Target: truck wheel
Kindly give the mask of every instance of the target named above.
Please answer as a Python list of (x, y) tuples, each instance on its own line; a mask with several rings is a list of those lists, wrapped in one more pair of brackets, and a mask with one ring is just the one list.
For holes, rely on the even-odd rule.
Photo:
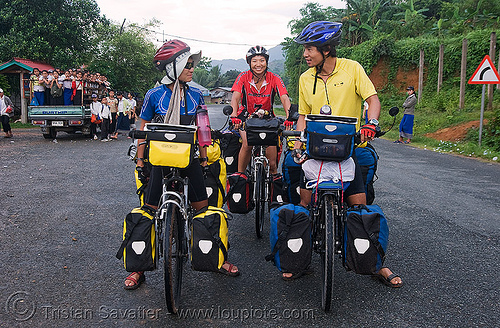
[(56, 138), (57, 132), (54, 128), (47, 128), (47, 131), (45, 131), (49, 133), (44, 133), (43, 136), (45, 139), (54, 139)]

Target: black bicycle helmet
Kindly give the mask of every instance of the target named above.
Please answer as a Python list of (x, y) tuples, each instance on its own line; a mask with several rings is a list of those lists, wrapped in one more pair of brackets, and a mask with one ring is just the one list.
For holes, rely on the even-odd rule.
[(299, 36), (296, 37), (294, 41), (300, 44), (306, 45), (319, 46), (329, 45), (336, 46), (340, 44), (341, 32), (342, 23), (333, 22), (325, 21), (317, 21), (311, 23), (305, 27), (302, 31)]
[(264, 57), (265, 57), (266, 61), (267, 64), (269, 60), (269, 55), (267, 50), (263, 47), (258, 45), (254, 47), (251, 47), (248, 51), (246, 55), (246, 60), (249, 65), (250, 65), (251, 59), (255, 56), (260, 55)]

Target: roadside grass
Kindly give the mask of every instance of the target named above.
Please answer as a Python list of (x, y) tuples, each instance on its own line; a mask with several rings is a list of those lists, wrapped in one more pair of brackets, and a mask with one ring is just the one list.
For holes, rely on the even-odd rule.
[[(481, 146), (478, 145), (479, 133), (479, 129), (470, 129), (463, 140), (459, 141), (450, 141), (438, 140), (424, 136), (427, 134), (435, 132), (445, 128), (456, 126), (471, 121), (479, 121), (481, 101), (480, 96), (466, 95), (466, 108), (458, 111), (456, 90), (449, 90), (440, 95), (423, 95), (423, 101), (415, 108), (414, 137), (411, 144), (416, 147), (427, 149), (443, 153), (452, 153), (464, 156), (484, 159), (496, 162), (500, 162), (500, 147), (492, 148), (487, 145), (484, 135), (486, 124), (483, 127), (483, 137)], [(390, 126), (392, 119), (387, 113), (390, 105), (394, 103), (396, 99), (392, 96), (388, 97), (381, 96), (382, 107), (381, 120), (382, 128)], [(403, 115), (403, 111), (401, 105), (404, 100), (404, 96), (401, 96), (400, 103), (396, 105), (400, 108), (400, 112), (396, 118), (396, 122), (392, 130), (384, 136), (385, 139), (396, 140), (399, 138), (399, 123)], [(495, 90), (493, 102), (493, 110), (485, 110), (483, 118), (489, 122), (494, 118), (500, 107), (500, 92)]]
[(15, 123), (10, 123), (12, 129), (17, 129), (36, 128), (40, 128), (37, 126), (35, 126), (30, 123), (29, 123), (13, 122)]

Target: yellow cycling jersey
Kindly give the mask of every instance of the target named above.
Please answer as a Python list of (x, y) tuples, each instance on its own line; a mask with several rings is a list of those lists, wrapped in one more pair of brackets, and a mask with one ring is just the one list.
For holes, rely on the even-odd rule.
[[(316, 83), (316, 90), (314, 95), (313, 90), (316, 72), (316, 68), (313, 67), (304, 72), (300, 77), (299, 84), (299, 114), (305, 115), (310, 114), (320, 114), (320, 110), (322, 106), (327, 105), (331, 106), (332, 111), (331, 115), (340, 116), (344, 116), (360, 118), (362, 102), (365, 99), (377, 93), (373, 84), (366, 73), (364, 69), (358, 62), (343, 58), (337, 58), (335, 69), (328, 78), (326, 83), (319, 77)], [(360, 125), (358, 119), (357, 129)]]

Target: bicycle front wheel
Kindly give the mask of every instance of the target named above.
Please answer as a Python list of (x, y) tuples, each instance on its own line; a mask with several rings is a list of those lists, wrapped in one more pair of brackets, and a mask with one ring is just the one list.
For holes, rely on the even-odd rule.
[(179, 207), (173, 204), (168, 204), (165, 213), (163, 242), (164, 240), (164, 281), (166, 305), (169, 312), (175, 314), (179, 307), (181, 291), (183, 268), (187, 258), (188, 247), (184, 232), (184, 226)]
[(322, 284), (321, 288), (322, 302), (322, 308), (325, 312), (329, 311), (331, 306), (334, 272), (334, 245), (335, 241), (334, 226), (334, 200), (332, 195), (325, 195), (322, 201), (322, 205), (324, 221), (322, 223), (322, 232), (320, 235), (322, 239), (321, 264), (321, 276)]
[(256, 234), (258, 238), (262, 238), (263, 234), (264, 222), (264, 212), (266, 199), (265, 186), (265, 171), (264, 167), (262, 163), (257, 163), (255, 166), (255, 183), (254, 187), (255, 215), (255, 222)]

